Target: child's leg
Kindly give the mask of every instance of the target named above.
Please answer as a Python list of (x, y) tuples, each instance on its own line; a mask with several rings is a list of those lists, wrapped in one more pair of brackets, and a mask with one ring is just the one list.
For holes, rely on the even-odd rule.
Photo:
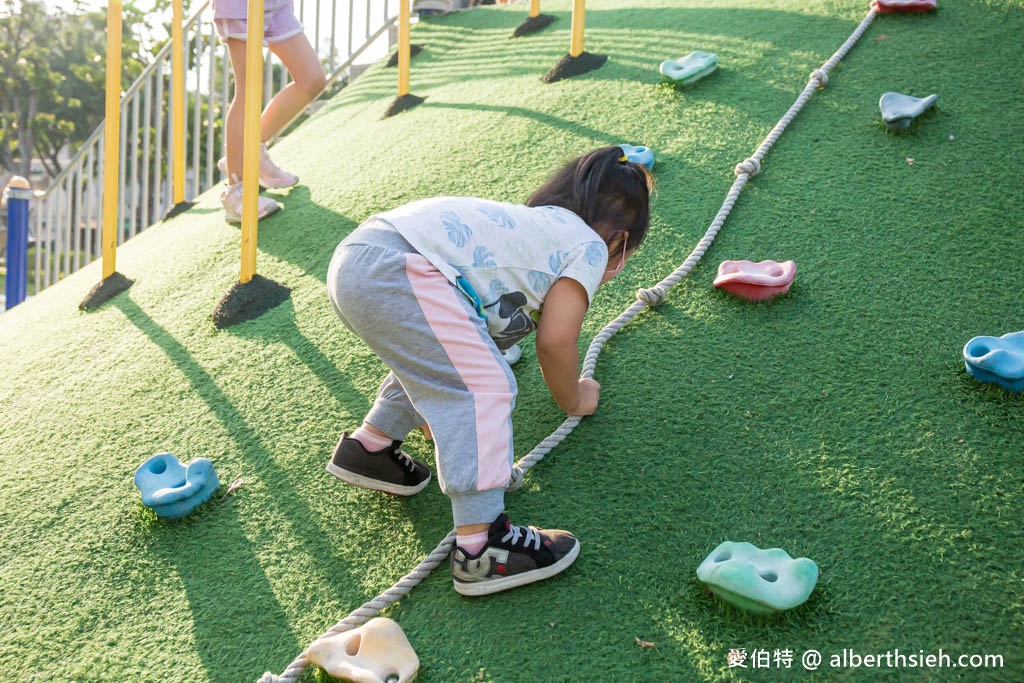
[(228, 184), (235, 182), (232, 176), (242, 180), (242, 164), (244, 121), (244, 107), (246, 76), (246, 42), (229, 37), (226, 41), (234, 77), (234, 94), (225, 117), (224, 128), (224, 133), (228, 172)]
[(426, 423), (424, 418), (418, 414), (395, 375), (391, 371), (382, 383), (378, 391), (378, 395), (373, 406), (365, 418), (362, 425), (352, 433), (351, 437), (360, 441), (368, 451), (378, 451), (388, 446), (394, 441), (403, 441), (409, 432), (418, 427), (422, 428)]
[(265, 142), (278, 133), (311, 101), (320, 94), (326, 84), (326, 77), (319, 59), (304, 33), (299, 33), (283, 40), (269, 43), (270, 50), (281, 59), (293, 80), (269, 102), (261, 117), (261, 142)]
[[(504, 491), (510, 476), (513, 457), (511, 414), (517, 392), (516, 380), (487, 332), (486, 324), (473, 307), (422, 255), (356, 243), (338, 247), (326, 278), (331, 301), (343, 322), (364, 340), (391, 369), (411, 408), (389, 414), (395, 395), (376, 403), (366, 421), (387, 422), (395, 435), (412, 429), (420, 414), (430, 426), (435, 442), (439, 483), (451, 501), (459, 541), (473, 539), (472, 547), (457, 546), (452, 553), (452, 570), (455, 589), (464, 595), (484, 595), (552, 577), (572, 564), (579, 551), (579, 542), (569, 533), (513, 525), (504, 514)], [(361, 465), (372, 472), (374, 455), (364, 454)], [(395, 232), (374, 239), (403, 241)], [(482, 531), (487, 538), (471, 539)], [(375, 489), (371, 482), (359, 484)]]
[(517, 390), (514, 377), (487, 333), (485, 322), (475, 314), (471, 305), (422, 255), (358, 245), (337, 250), (327, 277), (331, 299), (342, 318), (392, 370), (414, 409), (398, 411), (392, 397), (384, 394), (366, 420), (395, 438), (418, 426), (418, 414), (430, 425), (436, 448), (439, 480), (443, 491), (451, 498), (455, 525), (490, 524), (503, 511), (505, 487), (511, 474), (512, 452), (511, 412)]
[(394, 440), (404, 440), (409, 432), (426, 424), (426, 420), (417, 412), (395, 374), (391, 371), (380, 386), (376, 400), (364, 420), (364, 424), (368, 424), (383, 434)]

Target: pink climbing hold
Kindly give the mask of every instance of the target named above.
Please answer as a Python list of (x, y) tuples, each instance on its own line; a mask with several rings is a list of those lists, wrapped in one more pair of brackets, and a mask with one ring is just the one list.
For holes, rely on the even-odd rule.
[(936, 9), (936, 0), (875, 0), (872, 4), (880, 14), (903, 12), (926, 12)]
[(714, 286), (723, 289), (730, 294), (754, 301), (761, 301), (788, 292), (796, 274), (796, 264), (792, 260), (781, 263), (773, 260), (767, 260), (755, 263), (747, 260), (732, 261), (727, 259), (720, 264)]

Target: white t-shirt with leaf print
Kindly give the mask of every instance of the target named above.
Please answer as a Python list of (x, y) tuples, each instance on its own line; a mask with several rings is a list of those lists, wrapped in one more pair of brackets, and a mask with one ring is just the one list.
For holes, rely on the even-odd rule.
[(583, 285), (590, 302), (598, 287), (608, 261), (607, 247), (598, 234), (572, 211), (556, 206), (529, 207), (522, 205), (468, 197), (438, 197), (415, 201), (371, 217), (390, 225), (454, 284), (459, 276), (465, 278), (481, 299), (490, 335), (501, 349), (508, 348), (534, 330), (546, 295), (556, 280), (565, 276)]

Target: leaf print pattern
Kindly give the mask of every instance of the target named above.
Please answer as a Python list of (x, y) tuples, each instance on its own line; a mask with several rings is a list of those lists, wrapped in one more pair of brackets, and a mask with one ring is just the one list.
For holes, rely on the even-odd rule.
[(561, 250), (558, 250), (549, 256), (549, 266), (552, 272), (556, 273), (560, 272), (564, 264), (569, 256), (569, 252)]
[(497, 265), (494, 259), (494, 254), (490, 250), (483, 246), (478, 246), (474, 249), (473, 256), (473, 268), (495, 268)]
[(547, 292), (553, 284), (554, 280), (550, 275), (539, 271), (529, 271), (529, 279), (531, 288), (536, 292)]
[(597, 242), (588, 242), (585, 247), (584, 257), (588, 265), (593, 266), (597, 265), (605, 259), (607, 252), (607, 247), (603, 243)]
[(488, 302), (496, 302), (503, 295), (508, 293), (509, 289), (506, 283), (501, 280), (491, 280), (489, 284), (489, 291)]
[(472, 231), (470, 227), (461, 221), (460, 216), (451, 210), (441, 213), (440, 217), (447, 232), (448, 238), (456, 247), (463, 247), (468, 243), (472, 235)]
[(495, 206), (488, 206), (477, 209), (498, 226), (499, 228), (509, 230), (515, 229), (516, 225), (512, 219), (502, 208)]
[(561, 214), (561, 208), (553, 206), (543, 206), (538, 208), (546, 210), (550, 215), (549, 217), (557, 222), (562, 224), (566, 224), (566, 220)]

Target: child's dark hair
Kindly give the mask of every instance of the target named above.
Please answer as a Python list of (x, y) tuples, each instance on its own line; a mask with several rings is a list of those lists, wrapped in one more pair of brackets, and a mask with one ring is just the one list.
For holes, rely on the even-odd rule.
[(571, 161), (553, 174), (526, 202), (527, 206), (559, 206), (572, 211), (605, 238), (610, 238), (613, 231), (624, 230), (629, 232), (627, 249), (632, 250), (639, 246), (646, 237), (649, 224), (649, 198), (652, 185), (651, 176), (644, 166), (626, 161), (623, 151), (618, 145), (598, 149)]

